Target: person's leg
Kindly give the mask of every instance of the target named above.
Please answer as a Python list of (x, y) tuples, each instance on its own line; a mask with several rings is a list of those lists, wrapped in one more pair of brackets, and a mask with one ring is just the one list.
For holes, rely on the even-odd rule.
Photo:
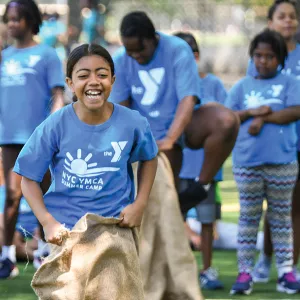
[(213, 102), (204, 105), (194, 112), (192, 119), (185, 131), (186, 141), (187, 146), (192, 149), (197, 149), (204, 148), (205, 156), (204, 161), (199, 178), (200, 183), (207, 184), (212, 181), (214, 177), (226, 159), (230, 154), (234, 146), (239, 129), (239, 120), (235, 113), (218, 103)]
[(300, 249), (300, 169), (300, 152), (298, 152), (298, 177), (294, 188), (292, 202), (292, 219), (293, 227), (294, 247), (294, 266), (298, 266), (297, 265), (299, 261)]
[[(43, 228), (39, 222), (37, 230), (39, 238), (37, 244), (38, 242), (38, 246), (37, 248), (33, 253), (34, 258), (33, 260), (33, 264), (36, 269), (40, 267), (43, 262), (44, 257), (48, 256), (49, 254), (49, 248), (45, 240)], [(51, 174), (49, 170), (48, 170), (44, 176), (44, 177), (41, 183), (41, 188), (44, 195), (48, 190), (50, 186), (51, 182)]]
[(254, 282), (259, 283), (265, 283), (269, 282), (272, 260), (273, 246), (272, 244), (270, 228), (267, 216), (267, 214), (265, 214), (264, 219), (264, 226), (263, 243), (263, 247), (260, 252), (258, 259), (256, 263), (252, 274), (253, 280)]
[(21, 176), (20, 176), (12, 171), (16, 160), (23, 146), (24, 145), (8, 145), (2, 147), (3, 166), (5, 182), (6, 186), (6, 200), (4, 210), (4, 245), (8, 246), (12, 245), (15, 228), (17, 220), (20, 201), (22, 195), (21, 188)]
[(182, 150), (182, 146), (178, 144), (175, 144), (172, 150), (164, 151), (164, 153), (167, 157), (169, 161), (173, 172), (174, 178), (175, 186), (178, 192), (180, 181), (179, 175), (181, 170), (183, 155)]
[(241, 167), (243, 168), (234, 167), (233, 169), (235, 181), (236, 181), (239, 194), (240, 204), (240, 213), (238, 227), (238, 243), (237, 254), (239, 275), (231, 290), (231, 294), (235, 294), (239, 293), (244, 294), (249, 294), (252, 290), (252, 279), (251, 274), (254, 263), (254, 261), (256, 250), (257, 235), (262, 212), (262, 205), (264, 197), (264, 184), (261, 172), (260, 167)]
[(290, 164), (266, 166), (264, 168), (264, 176), (266, 184), (266, 193), (268, 205), (267, 215), (271, 231), (273, 247), (276, 258), (276, 263), (278, 271), (278, 278), (277, 291), (289, 293), (294, 293), (300, 290), (300, 283), (297, 282), (292, 271), (293, 269), (293, 239), (291, 215), (291, 210), (292, 194), (298, 171), (298, 163), (295, 162)]
[(18, 260), (28, 261), (28, 260), (32, 261), (33, 259), (33, 252), (36, 248), (37, 246), (37, 242), (35, 239), (25, 240), (24, 236), (22, 235), (20, 231), (16, 230), (15, 233), (13, 241), (15, 246), (16, 246), (16, 255)]
[(218, 272), (212, 267), (213, 247), (213, 224), (216, 219), (216, 211), (215, 194), (216, 183), (212, 183), (210, 186), (207, 199), (206, 199), (198, 205), (196, 207), (198, 218), (202, 225), (201, 237), (202, 239), (202, 258), (203, 268), (201, 272), (199, 277), (201, 286), (204, 289), (215, 290), (223, 288), (223, 284), (219, 281), (218, 276)]
[(16, 249), (13, 243), (13, 239), (17, 220), (20, 201), (22, 195), (21, 188), (21, 177), (12, 171), (17, 157), (23, 146), (24, 145), (7, 145), (2, 147), (3, 168), (6, 188), (6, 198), (4, 210), (4, 232), (2, 252), (1, 261), (2, 261), (0, 271), (0, 279), (3, 279), (11, 277), (17, 276), (19, 272), (16, 266)]
[(213, 234), (213, 223), (206, 224), (202, 223), (202, 231), (201, 235), (203, 244), (202, 245), (202, 256), (203, 268), (202, 272), (210, 268), (211, 266), (212, 258), (212, 254)]

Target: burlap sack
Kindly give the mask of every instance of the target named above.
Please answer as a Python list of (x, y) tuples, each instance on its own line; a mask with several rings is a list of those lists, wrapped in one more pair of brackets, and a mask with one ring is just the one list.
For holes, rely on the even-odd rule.
[(173, 176), (170, 164), (166, 156), (162, 152), (158, 156), (158, 167), (154, 183), (151, 192), (147, 207), (145, 211), (140, 231), (140, 249), (139, 253), (145, 296), (145, 300), (203, 300), (200, 289), (197, 272), (197, 265), (185, 233), (183, 219), (180, 211), (177, 193), (175, 189)]
[(32, 282), (32, 286), (35, 292), (41, 300), (144, 300), (143, 288), (138, 260), (137, 235), (136, 229), (122, 228), (118, 226), (120, 219), (110, 218), (106, 218), (93, 214), (87, 214), (79, 220), (70, 233), (70, 237), (66, 239), (61, 247), (53, 245), (50, 255), (34, 275)]

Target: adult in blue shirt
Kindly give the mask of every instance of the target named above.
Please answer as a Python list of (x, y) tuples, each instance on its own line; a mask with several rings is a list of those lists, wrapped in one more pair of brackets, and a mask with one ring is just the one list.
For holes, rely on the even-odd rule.
[[(38, 33), (42, 21), (40, 12), (35, 2), (31, 0), (17, 0), (8, 2), (4, 13), (3, 20), (7, 25), (9, 35), (14, 39), (14, 45), (5, 49), (2, 53), (0, 92), (1, 101), (0, 106), (1, 121), (0, 132), (0, 144), (2, 148), (4, 175), (6, 187), (6, 201), (4, 213), (4, 244), (2, 251), (0, 274), (0, 280), (17, 275), (15, 248), (12, 244), (18, 214), (18, 210), (21, 197), (21, 176), (11, 172), (17, 157), (22, 148), (34, 130), (50, 113), (60, 109), (63, 105), (63, 90), (64, 84), (62, 66), (54, 50), (46, 45), (37, 44), (32, 37)], [(50, 180), (49, 175), (44, 180), (44, 192)]]
[(202, 107), (194, 111), (194, 107), (198, 103), (200, 98), (197, 66), (192, 51), (186, 42), (176, 37), (167, 35), (156, 31), (152, 22), (144, 12), (131, 12), (123, 18), (120, 29), (122, 41), (124, 46), (114, 57), (116, 68), (116, 81), (111, 95), (110, 100), (130, 107), (137, 110), (148, 119), (160, 151), (165, 152), (171, 164), (177, 186), (179, 181), (179, 173), (181, 168), (183, 133), (185, 138), (185, 143), (191, 148), (195, 149), (204, 148), (205, 158), (202, 169), (197, 182), (179, 195), (182, 208), (189, 201), (193, 200), (199, 201), (199, 196), (194, 200), (192, 191), (195, 187), (205, 200), (207, 194), (202, 185), (209, 183), (218, 171), (233, 148), (239, 127), (239, 121), (232, 112), (220, 104), (212, 103)]

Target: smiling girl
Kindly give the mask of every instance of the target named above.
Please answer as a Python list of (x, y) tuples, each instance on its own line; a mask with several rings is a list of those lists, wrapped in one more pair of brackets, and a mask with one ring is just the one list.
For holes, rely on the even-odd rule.
[[(143, 214), (156, 172), (156, 163), (157, 147), (147, 120), (137, 112), (107, 101), (115, 79), (113, 62), (108, 52), (100, 46), (84, 44), (78, 47), (70, 54), (67, 64), (67, 83), (74, 94), (75, 102), (65, 107), (51, 116), (37, 128), (21, 152), (17, 160), (14, 171), (23, 176), (22, 183), (22, 191), (37, 218), (43, 226), (46, 240), (50, 243), (61, 245), (60, 233), (62, 229), (62, 224), (71, 229), (85, 214), (90, 213), (106, 217), (121, 218), (117, 222), (119, 226), (132, 228), (140, 225)], [(53, 180), (49, 190), (43, 198), (39, 184), (49, 165)], [(138, 187), (137, 194), (134, 200), (134, 184), (131, 163), (140, 161), (138, 176)]]
[(265, 30), (254, 38), (250, 46), (250, 55), (254, 62), (257, 72), (255, 77), (247, 76), (232, 87), (225, 104), (237, 113), (241, 121), (241, 125), (238, 137), (233, 153), (233, 171), (240, 198), (240, 209), (238, 239), (238, 263), (239, 275), (231, 290), (231, 294), (251, 294), (253, 284), (252, 273), (256, 248), (257, 234), (262, 213), (262, 203), (265, 198), (268, 204), (267, 217), (270, 223), (273, 246), (276, 257), (278, 276), (277, 290), (291, 294), (299, 292), (300, 286), (292, 272), (293, 262), (293, 244), (291, 220), (291, 201), (293, 188), (296, 181), (298, 166), (296, 155), (296, 141), (295, 122), (300, 116), (300, 108), (299, 101), (300, 85), (294, 77), (279, 72), (284, 68), (287, 55), (287, 49), (283, 38), (279, 33), (269, 30)]
[[(58, 110), (64, 105), (63, 98), (64, 79), (61, 63), (54, 50), (48, 46), (37, 44), (33, 37), (38, 33), (41, 22), (41, 15), (36, 3), (31, 0), (16, 0), (8, 2), (2, 19), (7, 26), (8, 33), (14, 44), (2, 51), (0, 91), (0, 109), (1, 113), (0, 142), (2, 150), (4, 175), (6, 188), (6, 199), (4, 213), (4, 243), (0, 265), (0, 279), (17, 276), (18, 272), (16, 264), (16, 246), (12, 245), (21, 197), (21, 177), (12, 171), (17, 157), (27, 140), (38, 125), (45, 120), (49, 113)], [(43, 181), (43, 186), (50, 187), (49, 172)], [(44, 248), (41, 240), (37, 260)]]

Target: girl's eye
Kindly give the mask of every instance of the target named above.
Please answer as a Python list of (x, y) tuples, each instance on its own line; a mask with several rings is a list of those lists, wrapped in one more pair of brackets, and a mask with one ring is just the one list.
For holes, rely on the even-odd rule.
[(88, 77), (88, 75), (79, 75), (78, 78), (80, 79), (84, 79)]
[(105, 78), (109, 75), (105, 74), (99, 74), (97, 75), (101, 78)]

